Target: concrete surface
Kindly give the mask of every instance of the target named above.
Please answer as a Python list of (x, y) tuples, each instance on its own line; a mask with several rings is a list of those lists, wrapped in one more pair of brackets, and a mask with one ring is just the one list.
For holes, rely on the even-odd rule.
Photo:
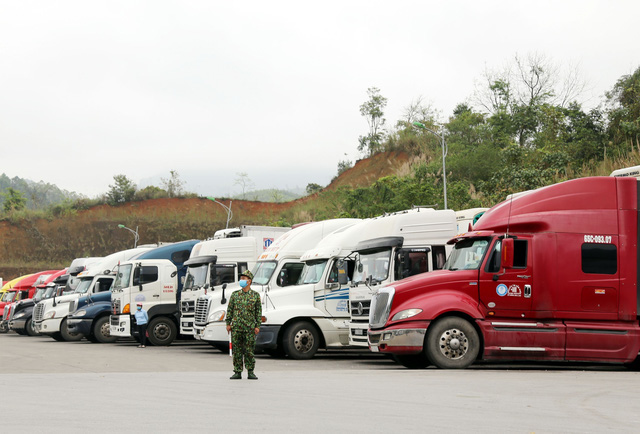
[(102, 345), (85, 342), (56, 342), (46, 336), (31, 338), (10, 333), (0, 336), (0, 361), (2, 388), (2, 432), (176, 432), (372, 432), (481, 432), (544, 433), (637, 432), (640, 428), (640, 374), (619, 366), (546, 364), (491, 365), (483, 364), (464, 371), (449, 371), (434, 369), (408, 370), (381, 356), (359, 351), (323, 352), (311, 361), (295, 361), (258, 355), (256, 373), (260, 379), (231, 381), (231, 358), (204, 344), (187, 340), (167, 347), (138, 349), (133, 341)]

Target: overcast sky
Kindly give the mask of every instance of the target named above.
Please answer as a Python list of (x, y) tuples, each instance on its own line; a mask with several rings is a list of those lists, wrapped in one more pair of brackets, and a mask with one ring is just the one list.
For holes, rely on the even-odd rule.
[(290, 1), (56, 1), (0, 0), (0, 173), (46, 182), (93, 197), (106, 191), (115, 174), (124, 174), (142, 186), (176, 169), (187, 183), (185, 189), (207, 195), (224, 195), (240, 192), (234, 184), (237, 172), (246, 172), (258, 188), (303, 188), (310, 182), (326, 185), (335, 174), (338, 160), (357, 158), (357, 136), (367, 133), (367, 122), (360, 116), (359, 105), (367, 99), (366, 89), (375, 85), (388, 100), (386, 117), (391, 124), (401, 117), (402, 109), (421, 95), (447, 118), (455, 106), (470, 97), (485, 68), (498, 68), (518, 54), (541, 53), (561, 64), (577, 64), (590, 86), (587, 98), (596, 103), (621, 75), (630, 73), (640, 65), (639, 1), (330, 1), (316, 2)]

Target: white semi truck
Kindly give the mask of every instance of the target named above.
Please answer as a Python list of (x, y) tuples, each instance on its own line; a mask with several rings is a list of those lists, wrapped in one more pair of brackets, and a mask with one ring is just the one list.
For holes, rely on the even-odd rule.
[(86, 270), (81, 272), (77, 276), (77, 283), (74, 292), (40, 302), (35, 306), (33, 317), (34, 328), (37, 333), (48, 335), (59, 341), (73, 341), (82, 339), (82, 335), (68, 332), (66, 321), (69, 312), (76, 309), (72, 305), (79, 297), (89, 294), (108, 291), (115, 277), (113, 270), (121, 261), (125, 261), (152, 248), (150, 247), (139, 247), (114, 253), (103, 258)]
[(431, 208), (416, 207), (412, 209), (384, 215), (368, 220), (361, 239), (354, 249), (355, 269), (353, 273), (349, 295), (350, 318), (349, 327), (349, 344), (353, 346), (368, 347), (367, 334), (369, 324), (369, 310), (372, 297), (381, 286), (417, 274), (440, 269), (444, 266), (450, 247), (446, 243), (457, 234), (456, 213), (452, 210), (435, 210)]
[(470, 227), (474, 225), (477, 221), (489, 208), (472, 208), (459, 211), (456, 211), (457, 232), (458, 234), (468, 232)]
[[(253, 270), (254, 276), (251, 288), (261, 295), (263, 315), (263, 321), (256, 343), (257, 348), (269, 351), (283, 351), (293, 358), (307, 358), (312, 356), (317, 347), (326, 343), (322, 340), (324, 335), (330, 336), (329, 343), (333, 343), (332, 337), (336, 335), (336, 329), (345, 328), (344, 318), (336, 319), (324, 309), (325, 300), (314, 300), (314, 285), (297, 285), (304, 267), (301, 256), (330, 234), (340, 229), (358, 223), (359, 219), (336, 219), (306, 224), (295, 228), (279, 237), (273, 245), (262, 254)], [(223, 291), (217, 291), (199, 297), (196, 304), (195, 325), (196, 336), (220, 348), (228, 348), (229, 337), (225, 325), (225, 319), (230, 293), (240, 288), (236, 283)]]
[(237, 282), (241, 273), (254, 267), (259, 256), (281, 235), (289, 231), (288, 227), (250, 226), (245, 225), (238, 228), (221, 230), (216, 232), (213, 238), (202, 242), (194, 246), (189, 260), (184, 264), (188, 267), (184, 284), (181, 294), (180, 309), (180, 333), (184, 335), (194, 335), (194, 323), (195, 303), (199, 296), (208, 292), (222, 291), (222, 285)]

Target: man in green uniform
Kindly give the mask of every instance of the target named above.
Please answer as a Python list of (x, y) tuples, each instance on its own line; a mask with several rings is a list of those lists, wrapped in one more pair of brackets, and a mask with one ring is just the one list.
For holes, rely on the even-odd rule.
[(241, 379), (241, 373), (243, 369), (243, 360), (248, 372), (248, 379), (258, 380), (254, 373), (255, 363), (254, 351), (255, 343), (255, 337), (259, 333), (262, 313), (260, 295), (255, 291), (250, 288), (252, 282), (253, 276), (252, 272), (248, 270), (241, 274), (239, 283), (242, 289), (241, 291), (236, 291), (231, 295), (228, 306), (226, 319), (227, 331), (231, 333), (231, 337), (233, 357), (233, 365), (234, 375), (229, 379)]

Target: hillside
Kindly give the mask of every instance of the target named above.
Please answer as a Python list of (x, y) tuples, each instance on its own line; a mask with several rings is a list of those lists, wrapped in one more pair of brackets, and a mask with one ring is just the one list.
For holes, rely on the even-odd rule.
[[(211, 236), (217, 230), (225, 227), (226, 211), (218, 204), (205, 198), (166, 198), (126, 203), (118, 206), (102, 205), (82, 211), (71, 212), (58, 218), (27, 218), (15, 221), (8, 219), (0, 221), (0, 275), (6, 281), (23, 274), (46, 268), (64, 268), (76, 257), (89, 256), (101, 256), (133, 246), (133, 236), (128, 231), (118, 228), (118, 223), (140, 231), (140, 243), (169, 242), (190, 239), (204, 239)], [(251, 224), (266, 225), (289, 224), (335, 217), (336, 212), (331, 201), (316, 194), (288, 202), (281, 203), (233, 200), (232, 206), (233, 214), (232, 226)], [(407, 169), (409, 159), (406, 154), (399, 152), (379, 154), (369, 159), (361, 160), (335, 180), (326, 190), (334, 190), (340, 187), (365, 187), (381, 177), (399, 173)], [(220, 199), (223, 203), (228, 204), (228, 200)]]

